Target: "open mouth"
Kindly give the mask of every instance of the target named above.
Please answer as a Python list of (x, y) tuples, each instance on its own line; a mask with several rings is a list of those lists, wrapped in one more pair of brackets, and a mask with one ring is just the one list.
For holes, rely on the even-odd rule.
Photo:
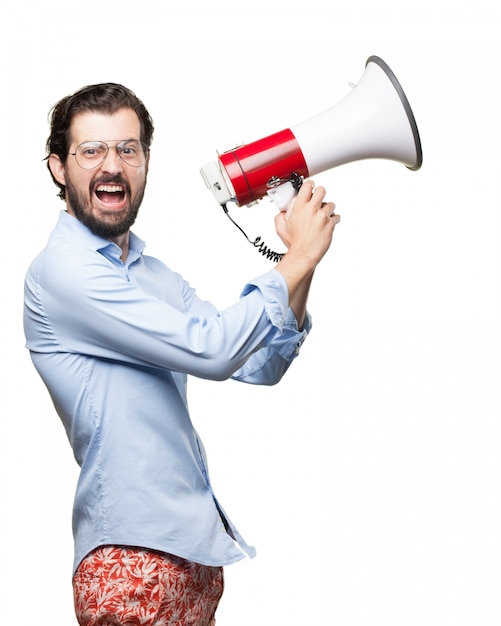
[(125, 188), (122, 184), (112, 183), (99, 183), (95, 189), (95, 193), (98, 198), (103, 204), (112, 205), (121, 204), (125, 200), (126, 194)]

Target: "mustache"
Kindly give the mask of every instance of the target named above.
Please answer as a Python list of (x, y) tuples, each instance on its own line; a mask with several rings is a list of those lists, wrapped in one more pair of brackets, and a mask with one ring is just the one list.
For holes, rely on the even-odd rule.
[(98, 184), (114, 184), (122, 186), (128, 195), (130, 196), (130, 187), (127, 181), (119, 174), (112, 176), (100, 176), (95, 178), (91, 183), (91, 192)]

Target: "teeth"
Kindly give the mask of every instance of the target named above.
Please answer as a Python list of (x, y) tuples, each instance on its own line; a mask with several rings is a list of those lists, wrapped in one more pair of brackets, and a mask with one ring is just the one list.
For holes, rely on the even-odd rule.
[(102, 184), (97, 187), (96, 191), (101, 192), (113, 193), (118, 192), (122, 192), (122, 186), (118, 185), (110, 185)]

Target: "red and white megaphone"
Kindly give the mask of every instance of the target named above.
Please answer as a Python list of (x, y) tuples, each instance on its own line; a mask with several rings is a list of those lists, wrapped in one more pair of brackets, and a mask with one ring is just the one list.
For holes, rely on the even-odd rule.
[(404, 92), (393, 72), (381, 58), (372, 55), (367, 61), (364, 74), (352, 92), (337, 104), (308, 120), (249, 144), (232, 149), (218, 155), (218, 160), (201, 167), (201, 175), (222, 207), (231, 201), (240, 206), (251, 204), (268, 195), (280, 209), (284, 210), (295, 195), (303, 179), (340, 165), (359, 160), (373, 158), (389, 159), (402, 163), (411, 170), (418, 170), (422, 164), (422, 149), (416, 121)]

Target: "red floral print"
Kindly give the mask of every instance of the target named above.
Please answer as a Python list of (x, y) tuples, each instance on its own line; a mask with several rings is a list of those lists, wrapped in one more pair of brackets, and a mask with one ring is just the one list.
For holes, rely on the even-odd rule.
[(197, 564), (175, 556), (139, 548), (106, 546), (97, 549), (82, 561), (75, 574), (73, 582), (75, 609), (79, 626), (215, 626), (215, 612), (224, 589), (223, 568)]

